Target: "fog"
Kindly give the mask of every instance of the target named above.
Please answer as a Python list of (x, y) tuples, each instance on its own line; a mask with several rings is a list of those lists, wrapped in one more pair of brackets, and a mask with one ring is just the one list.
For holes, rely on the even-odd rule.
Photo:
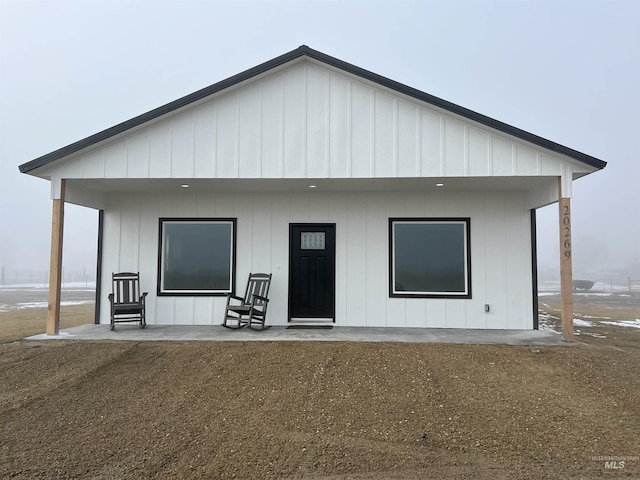
[[(49, 182), (19, 173), (19, 165), (306, 44), (323, 52), (561, 144), (609, 162), (607, 168), (574, 182), (572, 205), (575, 278), (611, 275), (640, 279), (639, 151), (640, 109), (640, 2), (634, 1), (418, 1), (246, 2), (174, 1), (0, 1), (0, 267), (44, 271), (49, 267), (51, 207)], [(94, 210), (66, 205), (64, 267), (69, 270), (95, 269), (97, 214)], [(539, 268), (542, 277), (557, 277), (559, 260), (557, 204), (538, 210)]]

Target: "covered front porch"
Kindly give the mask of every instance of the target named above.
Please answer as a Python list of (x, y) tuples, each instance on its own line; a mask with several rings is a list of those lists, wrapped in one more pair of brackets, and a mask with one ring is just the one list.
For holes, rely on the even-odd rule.
[[(98, 258), (99, 268), (104, 268), (97, 285), (97, 310), (108, 311), (107, 300), (110, 273), (133, 263), (140, 266), (143, 288), (155, 296), (157, 245), (157, 217), (165, 215), (162, 209), (164, 204), (170, 213), (191, 217), (206, 215), (218, 216), (222, 198), (236, 202), (233, 206), (228, 203), (223, 216), (233, 216), (235, 212), (261, 208), (264, 203), (273, 204), (273, 209), (261, 220), (259, 226), (273, 232), (278, 224), (286, 225), (288, 221), (331, 220), (329, 209), (364, 202), (373, 204), (375, 215), (364, 212), (370, 225), (361, 231), (362, 239), (371, 238), (371, 225), (375, 222), (386, 224), (388, 216), (399, 215), (425, 216), (433, 211), (423, 206), (434, 202), (442, 207), (436, 214), (469, 215), (472, 219), (474, 259), (479, 260), (478, 248), (485, 249), (484, 245), (498, 243), (511, 252), (525, 251), (535, 244), (535, 209), (555, 201), (562, 186), (562, 177), (545, 176), (529, 177), (513, 177), (415, 178), (375, 179), (232, 179), (71, 179), (58, 182), (63, 199), (54, 199), (52, 246), (52, 286), (47, 333), (55, 336), (59, 331), (59, 314), (56, 307), (55, 272), (61, 271), (61, 249), (64, 199), (99, 209), (102, 224), (104, 211), (120, 203), (137, 204), (133, 212), (122, 214), (114, 220), (119, 226), (116, 236), (128, 235), (125, 226), (135, 233), (130, 238), (133, 250), (120, 246), (117, 255), (119, 265), (103, 265), (102, 251)], [(481, 217), (495, 207), (512, 209), (514, 199), (518, 210), (531, 213), (531, 224), (518, 220), (522, 234), (505, 234), (490, 216)], [(204, 299), (194, 299), (158, 297), (157, 308), (151, 308), (150, 324), (167, 324), (156, 314), (162, 314), (168, 301), (172, 309), (187, 302), (194, 315), (193, 325), (198, 325), (205, 314), (195, 312)], [(242, 290), (246, 270), (262, 262), (259, 248), (251, 243), (248, 247), (253, 260), (244, 260), (236, 280), (237, 289)], [(493, 294), (482, 293), (486, 279), (481, 279), (482, 285), (475, 284), (474, 309), (482, 308), (485, 303), (499, 303)], [(567, 224), (567, 197), (563, 203), (560, 230), (562, 246), (570, 245), (570, 216)], [(379, 289), (383, 298), (386, 290), (385, 272), (379, 272), (377, 278), (363, 280), (365, 284)], [(437, 321), (423, 325), (429, 327), (484, 328), (470, 323), (441, 323)], [(537, 309), (535, 281), (530, 279), (529, 295), (534, 327)], [(281, 256), (271, 264), (282, 263), (285, 271), (279, 272), (280, 292), (286, 294), (286, 256)], [(571, 302), (571, 271), (563, 270), (563, 285), (569, 285), (568, 293), (563, 290), (565, 305)], [(366, 309), (343, 307), (342, 318), (367, 315)], [(378, 256), (386, 256), (387, 248), (382, 241), (387, 234), (376, 231)], [(339, 215), (343, 220), (342, 232), (358, 218), (357, 211), (350, 218), (346, 212)], [(388, 311), (387, 315), (411, 316), (414, 312), (409, 304), (400, 310)], [(284, 205), (288, 213), (287, 218), (277, 219), (277, 205)], [(484, 327), (500, 331), (511, 328), (506, 324), (494, 323)], [(565, 339), (572, 339), (573, 330), (570, 319), (565, 329)], [(345, 304), (348, 293), (336, 291), (337, 300)], [(409, 327), (422, 325), (405, 322), (399, 325), (387, 322), (386, 327), (402, 326)], [(345, 240), (343, 253), (359, 246)], [(286, 233), (282, 229), (276, 236), (286, 244)], [(162, 199), (159, 207), (149, 210), (149, 205), (156, 205), (152, 198)], [(487, 236), (478, 241), (478, 228), (482, 228)], [(207, 206), (213, 194), (216, 211)], [(561, 258), (563, 262), (571, 261), (564, 249)], [(535, 251), (531, 251), (530, 263), (535, 267)], [(207, 319), (204, 323), (218, 326), (219, 321)], [(275, 310), (276, 318), (286, 317), (286, 313)], [(252, 212), (254, 220), (248, 220), (255, 230), (256, 214)], [(438, 318), (439, 311), (428, 312), (432, 318)], [(490, 255), (482, 262), (490, 266), (492, 261)], [(527, 267), (523, 275), (530, 276), (531, 267)], [(379, 298), (381, 308), (389, 301)], [(311, 211), (319, 207), (321, 217)], [(273, 247), (265, 251), (273, 257)], [(102, 227), (99, 242), (104, 243)], [(508, 291), (499, 293), (508, 299)], [(405, 300), (391, 300), (395, 305)], [(340, 326), (354, 326), (344, 321)], [(344, 282), (336, 287), (344, 289)], [(378, 326), (370, 323), (364, 326)]]

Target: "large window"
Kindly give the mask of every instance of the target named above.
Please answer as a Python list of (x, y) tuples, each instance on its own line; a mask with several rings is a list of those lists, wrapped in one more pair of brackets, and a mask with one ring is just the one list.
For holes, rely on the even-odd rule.
[(161, 218), (159, 229), (160, 240), (158, 274), (158, 295), (209, 295), (233, 293), (235, 272), (236, 219), (199, 219)]
[(470, 222), (469, 218), (423, 219), (397, 218), (389, 220), (390, 270), (390, 296), (415, 297), (471, 298), (471, 282), (469, 242), (470, 236)]

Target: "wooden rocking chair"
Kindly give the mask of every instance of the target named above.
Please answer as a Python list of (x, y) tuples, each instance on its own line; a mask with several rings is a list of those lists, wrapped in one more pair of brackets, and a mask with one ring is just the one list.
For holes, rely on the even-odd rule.
[(244, 297), (228, 294), (224, 320), (222, 325), (227, 328), (236, 329), (248, 326), (249, 328), (261, 330), (266, 328), (265, 321), (269, 299), (268, 295), (272, 274), (256, 273), (250, 273)]
[(149, 292), (144, 292), (140, 296), (139, 273), (123, 272), (123, 273), (112, 273), (112, 293), (108, 296), (111, 307), (110, 329), (114, 330), (116, 323), (133, 322), (139, 322), (141, 328), (145, 328), (146, 324), (145, 311), (145, 299)]

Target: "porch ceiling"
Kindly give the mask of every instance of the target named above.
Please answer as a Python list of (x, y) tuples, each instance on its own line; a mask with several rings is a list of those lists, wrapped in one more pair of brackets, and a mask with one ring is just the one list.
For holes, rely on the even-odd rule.
[[(546, 188), (557, 183), (557, 176), (541, 177), (510, 176), (506, 177), (389, 178), (335, 179), (322, 178), (314, 179), (305, 178), (301, 179), (198, 179), (191, 178), (179, 179), (174, 178), (154, 179), (67, 179), (67, 187), (105, 193), (144, 192), (153, 193), (161, 192), (165, 193), (181, 191), (194, 192), (318, 192), (356, 191), (360, 192), (373, 191), (442, 191), (446, 192), (479, 191), (533, 191)], [(181, 187), (188, 184), (189, 188)], [(444, 184), (440, 188), (437, 184)]]

